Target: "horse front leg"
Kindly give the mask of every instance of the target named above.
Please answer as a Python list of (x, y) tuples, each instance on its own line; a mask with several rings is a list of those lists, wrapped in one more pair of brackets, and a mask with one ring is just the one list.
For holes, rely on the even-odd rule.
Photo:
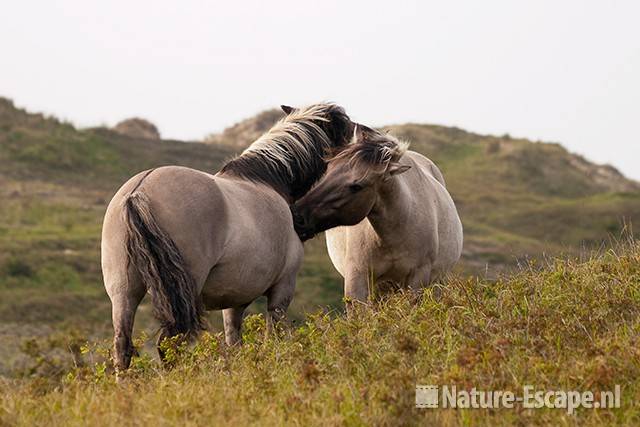
[(275, 329), (277, 325), (283, 323), (286, 319), (287, 310), (293, 298), (295, 287), (295, 274), (294, 276), (278, 283), (270, 288), (267, 294), (267, 327), (269, 332)]
[(241, 325), (242, 327), (243, 316), (248, 304), (242, 306), (229, 308), (223, 310), (223, 319), (225, 335), (225, 341), (227, 345), (232, 346), (242, 344)]
[[(414, 270), (412, 274), (408, 277), (406, 285), (408, 290), (409, 290), (413, 300), (417, 302), (420, 298), (423, 293), (424, 289), (431, 285), (432, 275), (432, 267), (430, 263), (418, 268)], [(434, 290), (434, 294), (439, 291), (439, 286)]]
[(344, 297), (347, 314), (349, 314), (358, 304), (365, 305), (368, 301), (370, 293), (369, 285), (370, 286), (368, 274), (356, 271), (352, 271), (345, 275), (344, 288)]

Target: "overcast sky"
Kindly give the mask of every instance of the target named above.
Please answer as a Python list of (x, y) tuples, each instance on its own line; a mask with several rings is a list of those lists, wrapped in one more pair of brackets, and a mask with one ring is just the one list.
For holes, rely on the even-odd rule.
[(258, 1), (154, 1), (23, 0), (3, 3), (0, 30), (0, 95), (11, 97), (21, 107), (53, 114), (81, 126), (112, 124), (128, 116), (142, 116), (156, 123), (165, 137), (195, 140), (257, 112), (282, 103), (298, 105), (324, 100), (339, 102), (356, 120), (373, 125), (414, 122), (454, 125), (474, 132), (510, 135), (557, 142), (597, 162), (614, 164), (628, 175), (640, 180), (640, 1), (589, 0), (519, 1)]

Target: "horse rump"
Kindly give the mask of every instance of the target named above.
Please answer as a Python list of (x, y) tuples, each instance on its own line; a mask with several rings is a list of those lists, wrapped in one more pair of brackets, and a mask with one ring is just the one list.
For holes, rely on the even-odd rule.
[(131, 267), (138, 271), (142, 280), (151, 296), (154, 314), (163, 329), (158, 342), (164, 338), (179, 335), (190, 338), (196, 335), (206, 327), (203, 316), (204, 310), (194, 278), (187, 270), (186, 264), (174, 241), (159, 226), (151, 211), (148, 197), (140, 191), (135, 191), (125, 199), (124, 205), (126, 232), (126, 241), (127, 261)]

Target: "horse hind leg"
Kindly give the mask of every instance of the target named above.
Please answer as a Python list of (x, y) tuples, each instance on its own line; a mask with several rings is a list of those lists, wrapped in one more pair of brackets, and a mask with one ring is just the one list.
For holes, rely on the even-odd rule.
[(122, 281), (111, 284), (105, 279), (109, 296), (112, 304), (112, 319), (114, 331), (114, 336), (113, 359), (116, 372), (124, 371), (129, 367), (132, 357), (135, 353), (135, 349), (132, 341), (132, 335), (135, 315), (137, 308), (145, 294), (145, 289), (141, 282), (136, 280), (132, 281)]

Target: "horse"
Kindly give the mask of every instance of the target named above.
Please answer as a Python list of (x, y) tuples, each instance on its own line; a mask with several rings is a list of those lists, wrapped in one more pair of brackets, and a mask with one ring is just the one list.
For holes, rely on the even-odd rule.
[(259, 296), (267, 296), (267, 319), (270, 325), (283, 318), (293, 296), (295, 281), (303, 256), (303, 246), (294, 229), (290, 205), (308, 191), (326, 169), (325, 157), (328, 150), (347, 144), (355, 126), (341, 107), (330, 102), (299, 109), (283, 106), (286, 116), (238, 156), (229, 160), (216, 175), (184, 167), (167, 166), (140, 172), (122, 185), (108, 205), (102, 228), (101, 257), (104, 285), (112, 304), (112, 319), (114, 331), (114, 364), (117, 372), (128, 368), (135, 350), (131, 338), (135, 312), (145, 294), (150, 294), (155, 316), (160, 323), (158, 350), (162, 359), (161, 343), (164, 338), (175, 336), (191, 339), (207, 327), (203, 318), (204, 310), (222, 309), (226, 344), (233, 345), (241, 342), (241, 328), (244, 309)]
[(446, 188), (444, 177), (436, 165), (421, 154), (408, 150), (408, 144), (388, 134), (384, 134), (358, 124), (352, 140), (348, 145), (338, 148), (328, 162), (326, 173), (311, 190), (292, 206), (296, 230), (303, 241), (325, 230), (328, 252), (334, 266), (344, 279), (344, 291), (347, 308), (356, 303), (366, 303), (370, 295), (370, 286), (385, 283), (391, 283), (417, 291), (450, 270), (460, 258), (463, 244), (463, 228), (453, 200)]

